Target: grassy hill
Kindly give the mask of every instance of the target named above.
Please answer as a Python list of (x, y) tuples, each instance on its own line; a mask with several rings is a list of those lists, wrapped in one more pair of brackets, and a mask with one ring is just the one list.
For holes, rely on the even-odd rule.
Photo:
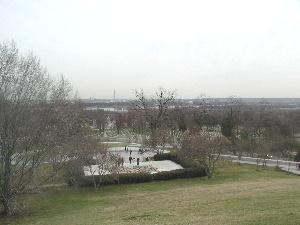
[(274, 169), (262, 169), (258, 171), (252, 166), (243, 165), (243, 166), (222, 163), (217, 172), (215, 177), (210, 180), (206, 178), (183, 179), (150, 183), (104, 187), (96, 193), (91, 189), (76, 189), (65, 187), (58, 187), (45, 190), (38, 194), (23, 196), (20, 200), (24, 208), (24, 213), (16, 218), (0, 218), (0, 224), (16, 224), (63, 225), (122, 224), (168, 224), (172, 225), (179, 224), (219, 224), (259, 224), (263, 225), (270, 224), (295, 225), (300, 223), (300, 178)]

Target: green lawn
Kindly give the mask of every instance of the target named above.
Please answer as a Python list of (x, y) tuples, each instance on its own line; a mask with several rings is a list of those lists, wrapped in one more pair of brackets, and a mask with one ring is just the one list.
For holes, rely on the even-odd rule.
[(76, 190), (65, 187), (58, 187), (46, 190), (40, 193), (23, 196), (21, 200), (24, 208), (24, 213), (16, 218), (0, 218), (0, 224), (32, 224), (67, 225), (116, 224), (173, 224), (219, 224), (259, 224), (263, 225), (270, 224), (295, 225), (300, 224), (300, 177), (287, 174), (274, 169), (256, 170), (255, 166), (223, 164), (219, 168), (215, 177), (210, 180), (206, 178), (183, 179), (168, 181), (129, 185), (109, 186), (104, 187), (96, 193), (91, 189), (82, 189)]

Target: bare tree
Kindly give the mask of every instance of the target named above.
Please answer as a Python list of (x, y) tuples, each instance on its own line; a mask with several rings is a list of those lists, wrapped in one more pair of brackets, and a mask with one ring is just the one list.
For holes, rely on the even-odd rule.
[(115, 125), (117, 130), (117, 134), (119, 135), (121, 130), (124, 126), (125, 120), (124, 116), (120, 113), (117, 113), (115, 116)]
[(117, 179), (118, 179), (120, 163), (119, 157), (103, 149), (101, 152), (97, 152), (93, 158), (95, 164), (86, 166), (92, 177), (95, 191), (97, 192), (100, 186), (103, 182), (103, 178), (107, 175), (117, 175)]
[(99, 188), (103, 181), (103, 177), (106, 175), (112, 174), (118, 177), (118, 166), (121, 164), (120, 157), (107, 151), (107, 145), (104, 144), (98, 141), (94, 136), (90, 135), (91, 133), (88, 128), (84, 130), (86, 131), (81, 133), (77, 136), (69, 138), (67, 143), (65, 143), (64, 147), (64, 151), (68, 157), (69, 160), (64, 164), (64, 169), (66, 181), (71, 185), (76, 185), (78, 181), (80, 181), (84, 175), (84, 171), (87, 171), (91, 177), (95, 191), (97, 192)]
[[(122, 163), (120, 156), (107, 151), (107, 146), (100, 142), (92, 136), (83, 135), (80, 139), (76, 138), (76, 140), (71, 140), (70, 145), (65, 149), (70, 149), (69, 154), (69, 158), (73, 160), (67, 163), (67, 164), (71, 165), (71, 168), (66, 167), (67, 173), (67, 180), (73, 179), (72, 175), (72, 170), (75, 170), (75, 174), (76, 172), (74, 179), (80, 179), (83, 174), (80, 172), (83, 171), (87, 171), (92, 179), (93, 185), (96, 192), (99, 190), (100, 186), (103, 182), (105, 177), (110, 177), (118, 179), (120, 171), (120, 166)], [(76, 171), (78, 168), (82, 171)], [(105, 176), (110, 175), (112, 176)]]
[(16, 211), (16, 196), (26, 190), (29, 186), (35, 173), (43, 163), (48, 163), (55, 162), (65, 157), (57, 157), (58, 154), (62, 152), (60, 147), (65, 138), (73, 135), (81, 129), (82, 125), (82, 121), (80, 118), (80, 105), (70, 102), (71, 87), (63, 78), (57, 81), (51, 78), (45, 69), (40, 64), (39, 59), (31, 54), (25, 56), (21, 55), (13, 42), (0, 44), (0, 200), (3, 206), (5, 215), (13, 215)]
[(175, 98), (175, 91), (168, 91), (162, 88), (160, 88), (153, 97), (147, 98), (142, 90), (140, 91), (136, 91), (136, 95), (135, 108), (138, 112), (140, 117), (142, 117), (147, 124), (150, 131), (151, 147), (156, 148), (158, 143), (157, 138), (158, 137), (157, 133), (158, 129), (163, 127), (166, 128), (168, 117), (168, 109), (174, 104)]
[(74, 184), (83, 177), (83, 171), (87, 171), (91, 177), (95, 191), (98, 191), (105, 178), (111, 178), (119, 180), (120, 166), (122, 163), (121, 157), (117, 154), (112, 153), (107, 150), (107, 145), (100, 142), (93, 136), (88, 128), (86, 128), (76, 136), (69, 138), (68, 144), (67, 142), (64, 147), (64, 152), (67, 153), (68, 157), (70, 160), (66, 162), (65, 173), (67, 181), (72, 181), (69, 183)]
[(160, 128), (159, 130), (158, 128), (157, 135), (157, 139), (156, 137), (157, 143), (161, 148), (162, 153), (164, 153), (164, 151), (166, 147), (166, 145), (171, 143), (172, 141), (171, 131), (169, 129), (165, 128)]
[(180, 151), (180, 156), (185, 159), (190, 160), (196, 163), (204, 168), (209, 179), (213, 176), (215, 169), (215, 164), (219, 159), (220, 155), (225, 149), (229, 142), (225, 137), (221, 136), (213, 136), (208, 132), (202, 131), (198, 133), (186, 133), (184, 138), (182, 142), (182, 147)]
[(100, 132), (104, 132), (107, 125), (106, 117), (107, 117), (106, 113), (102, 110), (86, 110), (85, 115), (90, 121), (91, 126), (93, 123)]

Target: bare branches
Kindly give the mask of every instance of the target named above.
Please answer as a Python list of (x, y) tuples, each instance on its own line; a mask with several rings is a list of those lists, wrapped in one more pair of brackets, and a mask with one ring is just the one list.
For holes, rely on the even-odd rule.
[(175, 97), (175, 91), (168, 91), (160, 87), (156, 92), (151, 98), (147, 98), (144, 93), (142, 89), (139, 91), (135, 91), (136, 99), (135, 104), (135, 108), (138, 113), (140, 117), (144, 119), (147, 126), (150, 130), (150, 139), (151, 147), (155, 147), (158, 143), (157, 136), (158, 138), (157, 130), (158, 130), (167, 126), (167, 120), (169, 119), (168, 114), (168, 109), (174, 105)]
[(62, 145), (66, 138), (78, 132), (82, 126), (81, 111), (80, 105), (71, 102), (71, 88), (68, 82), (63, 78), (59, 81), (52, 79), (41, 65), (39, 59), (32, 54), (24, 56), (19, 54), (14, 42), (0, 45), (0, 192), (1, 196), (0, 199), (4, 206), (6, 214), (10, 215), (14, 213), (13, 209), (15, 195), (22, 191), (31, 183), (34, 172), (42, 163), (49, 161), (58, 147)]
[(186, 133), (183, 139), (182, 143), (182, 147), (180, 153), (181, 157), (195, 162), (205, 169), (207, 174), (209, 178), (213, 175), (215, 168), (215, 164), (218, 160), (221, 153), (225, 151), (226, 147), (228, 144), (228, 140), (221, 135), (216, 135), (218, 136), (213, 135), (209, 132), (205, 131), (202, 131), (198, 133)]

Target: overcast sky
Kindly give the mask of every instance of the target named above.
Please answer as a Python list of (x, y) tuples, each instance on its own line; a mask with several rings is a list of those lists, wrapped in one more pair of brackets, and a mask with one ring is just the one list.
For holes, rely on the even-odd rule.
[(0, 41), (13, 39), (24, 53), (31, 50), (40, 57), (43, 65), (47, 66), (49, 72), (54, 75), (64, 74), (71, 82), (82, 98), (112, 98), (115, 87), (117, 98), (132, 98), (134, 89), (143, 88), (149, 93), (161, 86), (169, 89), (176, 89), (179, 97), (188, 98), (196, 97), (203, 93), (212, 97), (227, 97), (233, 95), (241, 97), (300, 97), (300, 1), (290, 0), (213, 1), (139, 0), (134, 1), (128, 0), (84, 0), (0, 0)]

